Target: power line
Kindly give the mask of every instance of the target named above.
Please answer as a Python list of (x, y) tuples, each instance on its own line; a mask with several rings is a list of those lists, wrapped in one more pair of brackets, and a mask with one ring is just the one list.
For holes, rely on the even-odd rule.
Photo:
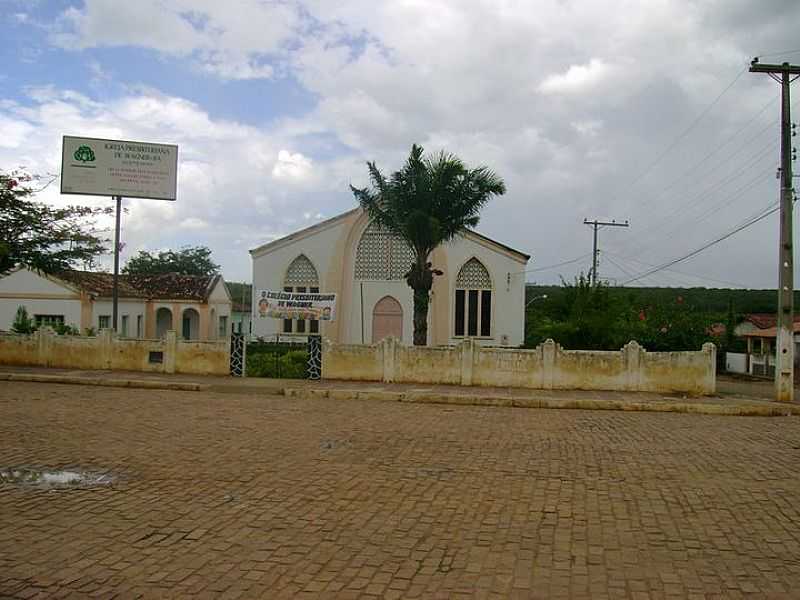
[(738, 227), (724, 235), (679, 258), (672, 260), (645, 273), (624, 282), (623, 285), (626, 285), (647, 276), (672, 266), (673, 265), (686, 260), (715, 245), (762, 220), (768, 216), (779, 210), (779, 206), (775, 206), (760, 216)]
[[(663, 271), (665, 271), (704, 281), (708, 281), (741, 288), (748, 289), (751, 287), (750, 286), (736, 282), (718, 279), (705, 275), (703, 275), (681, 271), (669, 268), (664, 268)], [(637, 263), (646, 267), (656, 267), (656, 265), (628, 257), (622, 257), (618, 255), (614, 255), (617, 259), (633, 263)], [(608, 252), (603, 253), (608, 256)]]
[(749, 66), (745, 66), (705, 109), (690, 123), (688, 127), (684, 130), (668, 145), (666, 149), (659, 154), (656, 159), (640, 172), (628, 186), (629, 190), (643, 178), (647, 174), (674, 148), (684, 139), (705, 116), (736, 83), (747, 70)]
[(772, 57), (777, 56), (784, 56), (789, 55), (800, 54), (800, 49), (795, 49), (793, 50), (789, 50), (778, 52), (762, 54), (758, 54), (758, 58)]
[[(754, 187), (758, 184), (772, 176), (772, 171), (758, 173), (757, 175), (732, 192), (726, 195), (723, 201), (712, 206), (705, 212), (698, 215), (693, 218), (693, 224), (695, 225), (705, 220), (726, 206), (728, 206), (738, 199), (744, 197), (745, 193)], [(662, 233), (654, 232), (648, 239), (648, 243), (656, 236), (669, 235), (682, 227), (680, 220), (676, 225), (668, 229), (662, 227), (662, 223), (654, 223), (646, 228), (647, 232), (662, 228)], [(668, 218), (681, 212), (684, 207), (700, 199), (700, 195), (693, 197), (664, 218)], [(644, 249), (646, 245), (639, 244), (630, 252), (633, 254), (641, 253)], [(739, 175), (727, 181), (722, 187), (734, 181)], [(701, 205), (705, 200), (702, 200), (693, 205), (696, 207)], [(709, 197), (713, 187), (712, 185), (707, 191)], [(744, 170), (740, 175), (746, 173)]]
[(575, 263), (579, 261), (583, 260), (591, 255), (591, 253), (587, 253), (575, 258), (570, 260), (555, 264), (528, 270), (523, 271), (520, 273), (528, 273), (548, 270), (562, 266)]
[[(644, 204), (650, 203), (660, 198), (668, 191), (672, 189), (681, 182), (684, 182), (686, 177), (695, 171), (708, 161), (711, 157), (724, 148), (755, 121), (773, 104), (777, 101), (777, 97), (767, 102), (750, 120), (722, 143), (712, 150), (697, 162), (675, 178), (657, 194), (643, 203)], [(748, 148), (748, 144), (762, 135), (776, 124), (771, 122), (756, 134), (745, 141), (743, 146), (733, 153), (720, 161), (717, 165), (706, 171), (702, 177), (705, 177), (717, 170), (721, 166), (728, 163), (735, 156)]]

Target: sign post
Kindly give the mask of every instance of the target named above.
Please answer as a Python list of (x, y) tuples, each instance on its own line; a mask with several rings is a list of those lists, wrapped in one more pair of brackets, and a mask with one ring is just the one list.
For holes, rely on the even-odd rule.
[(112, 196), (116, 201), (114, 249), (113, 298), (112, 316), (113, 330), (117, 331), (118, 317), (118, 286), (121, 208), (123, 196), (135, 198), (158, 199), (172, 201), (176, 200), (178, 146), (174, 145), (68, 136), (62, 136), (61, 194)]

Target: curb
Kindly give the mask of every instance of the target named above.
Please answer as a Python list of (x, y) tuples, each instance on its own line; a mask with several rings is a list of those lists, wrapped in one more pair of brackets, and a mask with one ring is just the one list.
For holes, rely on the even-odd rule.
[(109, 387), (164, 390), (185, 391), (207, 391), (211, 389), (211, 385), (188, 382), (170, 382), (153, 380), (104, 378), (58, 375), (47, 375), (24, 373), (0, 373), (0, 381), (52, 383)]
[(371, 390), (308, 388), (284, 388), (283, 392), (286, 397), (303, 398), (324, 398), (334, 400), (364, 400), (430, 404), (464, 405), (469, 406), (492, 406), (524, 408), (599, 410), (607, 410), (637, 412), (663, 412), (726, 416), (787, 416), (800, 415), (800, 407), (771, 404), (720, 404), (677, 402), (625, 402), (613, 400), (573, 399), (442, 394), (423, 392), (395, 392), (375, 389)]

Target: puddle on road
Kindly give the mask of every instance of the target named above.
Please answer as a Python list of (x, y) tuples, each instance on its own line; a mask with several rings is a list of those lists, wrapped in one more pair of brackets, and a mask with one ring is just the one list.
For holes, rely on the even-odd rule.
[(49, 488), (78, 488), (94, 486), (108, 485), (114, 481), (114, 477), (110, 474), (105, 472), (89, 471), (78, 469), (48, 469), (21, 467), (13, 467), (9, 468), (0, 468), (0, 484), (13, 484), (23, 486), (31, 486)]

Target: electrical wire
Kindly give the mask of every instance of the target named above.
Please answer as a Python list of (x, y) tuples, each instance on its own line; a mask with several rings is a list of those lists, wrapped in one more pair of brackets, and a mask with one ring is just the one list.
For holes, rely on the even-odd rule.
[[(686, 177), (694, 172), (707, 162), (710, 158), (724, 148), (740, 134), (744, 131), (754, 122), (772, 105), (778, 101), (777, 95), (760, 108), (751, 119), (723, 142), (712, 150), (696, 163), (676, 177), (657, 194), (645, 201), (643, 204), (647, 204), (659, 199), (668, 191), (672, 189), (680, 183), (686, 181)], [(717, 165), (706, 171), (702, 177), (704, 177), (718, 169), (721, 165), (726, 164), (734, 157), (747, 148), (749, 143), (758, 138), (770, 129), (775, 126), (775, 122), (771, 122), (756, 134), (745, 141), (743, 146), (738, 150), (720, 161)]]
[(520, 273), (528, 273), (549, 270), (562, 266), (575, 263), (586, 258), (592, 254), (587, 252), (586, 254), (570, 260), (555, 264), (528, 270), (522, 271)]
[(780, 206), (775, 206), (759, 216), (735, 228), (731, 231), (722, 236), (711, 241), (683, 256), (672, 260), (622, 283), (622, 285), (626, 285), (672, 266), (693, 257), (707, 249), (725, 240), (739, 232), (757, 223), (775, 212), (779, 210)]
[(788, 50), (779, 52), (760, 54), (756, 58), (764, 58), (769, 57), (789, 55), (800, 54), (800, 49), (795, 49), (793, 50)]
[[(721, 284), (745, 289), (749, 289), (751, 287), (744, 284), (725, 280), (718, 279), (703, 275), (681, 271), (669, 268), (666, 268), (661, 270), (692, 278)], [(656, 265), (628, 257), (621, 257), (617, 255), (613, 255), (618, 259), (632, 263), (636, 263), (649, 268), (656, 267)], [(608, 256), (610, 253), (604, 250), (604, 255)]]
[[(729, 206), (739, 199), (744, 197), (747, 192), (757, 185), (769, 179), (772, 175), (771, 171), (759, 173), (734, 191), (726, 195), (722, 201), (712, 206), (705, 212), (693, 217), (691, 225), (696, 225), (704, 221), (725, 207)], [(656, 237), (662, 237), (670, 235), (683, 227), (682, 222), (680, 221), (670, 228), (663, 228), (660, 233), (655, 233), (649, 236), (647, 242), (633, 247), (629, 254), (641, 254), (647, 245)], [(662, 223), (654, 223), (643, 230), (637, 238), (641, 238), (644, 234), (662, 227)], [(692, 198), (670, 214), (666, 218), (677, 214), (699, 197)], [(735, 180), (737, 176), (728, 181), (725, 185)], [(622, 248), (626, 246), (630, 248), (630, 244), (623, 244)], [(692, 208), (699, 206), (704, 202), (702, 201)], [(744, 170), (741, 174), (747, 173)]]
[(668, 145), (666, 149), (659, 154), (656, 159), (640, 172), (628, 186), (629, 190), (643, 178), (647, 174), (688, 135), (719, 101), (737, 82), (749, 67), (748, 63), (734, 78), (700, 114)]

